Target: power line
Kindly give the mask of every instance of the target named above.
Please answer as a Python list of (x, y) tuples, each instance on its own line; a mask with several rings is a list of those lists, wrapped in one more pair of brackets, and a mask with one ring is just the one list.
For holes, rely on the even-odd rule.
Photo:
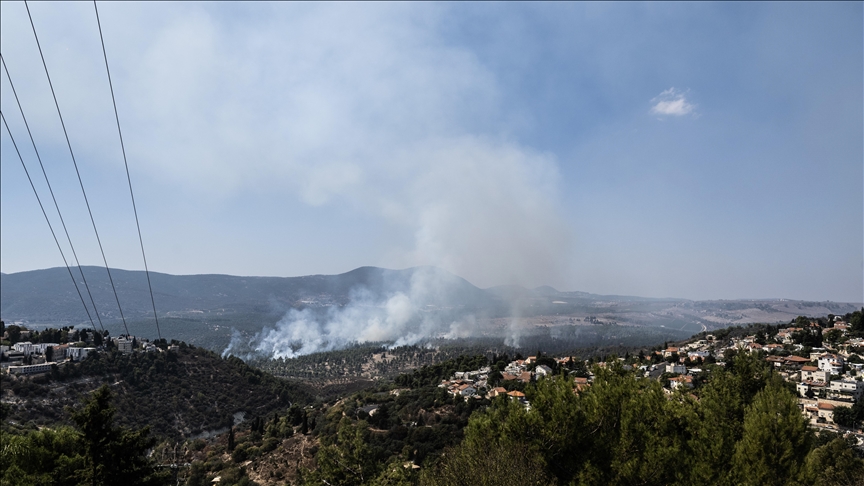
[(115, 115), (124, 163), (133, 207), (142, 255), (144, 263), (147, 280), (157, 329), (157, 334), (161, 340), (161, 336), (152, 288), (144, 249), (142, 236), (133, 193), (130, 174), (119, 120), (119, 116), (108, 64), (107, 55), (98, 12), (96, 1), (94, 0), (94, 9), (96, 13), (97, 23), (99, 30), (103, 53)]
[(95, 333), (97, 331), (91, 315), (69, 266), (58, 240), (37, 191), (24, 162), (4, 115), (0, 112), (0, 116), (12, 142), (35, 196), (37, 200), (59, 251), (75, 288), (84, 307)]
[(47, 66), (41, 47), (29, 7), (27, 1), (25, 0), (25, 5), (40, 55), (49, 84), (67, 144), (85, 201), (91, 221), (105, 266), (120, 314), (127, 336), (129, 332), (125, 318), (107, 261), (95, 223), (86, 193), (74, 155), (69, 137), (62, 116)]
[(11, 87), (33, 147), (38, 161), (56, 209), (69, 244), (71, 248), (77, 266), (95, 313), (100, 324), (100, 328), (104, 331), (104, 326), (92, 295), (82, 269), (73, 244), (55, 196), (37, 148), (31, 131), (16, 91), (12, 82), (10, 74), (4, 59), (0, 53), (0, 62), (2, 62), (3, 67)]

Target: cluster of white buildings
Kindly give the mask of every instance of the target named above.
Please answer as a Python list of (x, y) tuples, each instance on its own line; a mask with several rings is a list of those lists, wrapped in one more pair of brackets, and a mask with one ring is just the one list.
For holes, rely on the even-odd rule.
[(468, 399), (472, 397), (482, 398), (480, 393), (486, 390), (488, 382), (488, 376), (491, 371), (490, 367), (483, 367), (479, 369), (471, 371), (455, 372), (450, 380), (444, 380), (439, 384), (439, 388), (446, 388), (449, 393), (454, 396), (459, 396)]
[[(80, 361), (87, 358), (90, 354), (98, 352), (97, 347), (88, 347), (82, 343), (73, 344), (45, 343), (34, 343), (26, 341), (16, 343), (10, 346), (0, 344), (0, 367), (8, 373), (24, 375), (50, 372), (52, 365), (61, 365), (68, 361)], [(112, 342), (121, 353), (129, 354), (136, 351), (136, 348), (143, 352), (157, 352), (161, 350), (151, 342), (131, 336), (120, 336), (112, 338)], [(177, 350), (179, 346), (171, 345), (168, 350)]]
[(820, 354), (814, 353), (811, 360), (816, 362), (816, 366), (806, 365), (801, 367), (796, 387), (799, 397), (799, 402), (807, 416), (815, 423), (833, 422), (833, 409), (838, 406), (850, 407), (864, 395), (864, 382), (861, 375), (864, 364), (856, 363), (845, 363), (843, 354), (826, 352)]
[(66, 344), (50, 343), (33, 343), (26, 341), (9, 346), (4, 345), (0, 346), (0, 356), (3, 360), (0, 364), (4, 370), (11, 374), (35, 374), (51, 371), (51, 365), (59, 365), (68, 360), (77, 361), (84, 359), (91, 353), (96, 352), (96, 348), (90, 347), (77, 347)]
[[(518, 401), (528, 409), (530, 409), (530, 405), (523, 392), (516, 390), (509, 391), (503, 387), (490, 388), (488, 380), (492, 369), (488, 366), (472, 371), (456, 372), (450, 379), (444, 380), (439, 384), (439, 388), (445, 388), (452, 396), (466, 399), (494, 398), (500, 396), (506, 396), (513, 400)], [(537, 358), (533, 355), (525, 359), (515, 360), (507, 364), (501, 374), (502, 381), (506, 382), (510, 381), (526, 383), (552, 375), (554, 370), (545, 365), (536, 365)], [(577, 378), (577, 387), (580, 391), (589, 385), (587, 378)], [(566, 365), (571, 358), (557, 359), (559, 365)]]
[[(864, 363), (856, 363), (848, 362), (852, 349), (864, 347), (864, 338), (844, 339), (846, 340), (833, 346), (823, 339), (823, 348), (812, 348), (809, 357), (769, 355), (764, 359), (774, 366), (786, 380), (795, 383), (800, 407), (813, 424), (833, 424), (833, 409), (839, 406), (850, 407), (864, 395)], [(847, 334), (849, 327), (840, 317), (836, 317), (832, 327), (823, 328), (813, 321), (809, 326), (780, 329), (774, 339), (780, 343), (761, 345), (755, 342), (755, 335), (732, 340), (725, 348), (734, 348), (750, 352), (762, 351), (768, 353), (791, 346), (796, 352), (805, 349), (801, 344), (795, 344), (793, 336), (803, 330), (824, 335), (832, 332), (842, 337)]]

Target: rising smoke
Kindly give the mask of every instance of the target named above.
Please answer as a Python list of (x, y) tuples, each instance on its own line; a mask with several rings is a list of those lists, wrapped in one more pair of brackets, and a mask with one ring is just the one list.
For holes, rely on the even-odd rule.
[[(566, 284), (570, 238), (567, 225), (559, 212), (559, 175), (555, 158), (511, 136), (531, 122), (507, 111), (500, 81), (477, 53), (453, 41), (445, 7), (433, 5), (417, 8), (394, 5), (324, 7), (286, 4), (255, 12), (259, 21), (238, 26), (231, 15), (221, 16), (192, 3), (190, 13), (173, 19), (144, 7), (156, 25), (147, 31), (145, 48), (128, 58), (141, 60), (128, 66), (128, 81), (138, 95), (129, 115), (139, 132), (154, 137), (133, 147), (156, 175), (180, 181), (202, 191), (287, 194), (311, 206), (341, 206), (373, 220), (371, 231), (393, 231), (393, 242), (374, 263), (393, 269), (433, 264), (482, 287), (506, 284), (530, 286)], [(365, 341), (415, 343), (431, 337), (476, 335), (484, 317), (464, 308), (461, 313), (430, 311), (430, 295), (446, 292), (445, 282), (434, 276), (420, 275), (406, 286), (384, 295), (371, 295), (368, 289), (356, 288), (348, 305), (324, 310), (289, 310), (275, 328), (265, 329), (244, 344), (260, 354), (288, 357)], [(521, 331), (519, 303), (514, 303), (510, 340), (517, 343)], [(226, 352), (240, 352), (233, 343)]]
[[(274, 328), (266, 328), (249, 339), (234, 331), (231, 342), (222, 354), (240, 356), (244, 358), (289, 358), (312, 353), (343, 348), (353, 343), (376, 342), (387, 342), (394, 346), (418, 344), (430, 339), (451, 339), (469, 337), (480, 331), (477, 321), (477, 312), (465, 309), (464, 300), (453, 294), (460, 292), (461, 279), (433, 267), (418, 267), (412, 271), (408, 287), (405, 291), (393, 290), (382, 295), (363, 287), (352, 289), (349, 305), (320, 308), (290, 309)], [(395, 285), (383, 285), (386, 289)]]

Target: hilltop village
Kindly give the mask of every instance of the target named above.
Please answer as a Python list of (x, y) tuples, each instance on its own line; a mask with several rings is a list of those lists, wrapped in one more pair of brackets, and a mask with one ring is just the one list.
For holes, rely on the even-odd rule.
[(107, 331), (101, 333), (94, 330), (78, 329), (67, 327), (59, 329), (48, 329), (40, 332), (15, 325), (5, 326), (0, 331), (3, 344), (0, 344), (0, 369), (4, 373), (19, 375), (32, 375), (50, 372), (53, 367), (62, 367), (68, 362), (78, 362), (84, 360), (91, 354), (107, 349), (114, 348), (120, 353), (129, 354), (135, 352), (162, 352), (180, 349), (176, 342), (169, 343), (163, 339), (152, 342), (148, 339), (127, 335), (110, 337)]
[[(692, 389), (702, 381), (705, 367), (715, 365), (722, 366), (737, 353), (755, 354), (769, 363), (790, 386), (794, 385), (801, 411), (814, 427), (833, 428), (851, 426), (853, 421), (847, 418), (848, 411), (864, 394), (864, 338), (849, 336), (850, 326), (841, 315), (815, 320), (800, 317), (788, 325), (761, 326), (753, 333), (733, 336), (729, 329), (713, 334), (702, 334), (697, 338), (675, 345), (667, 345), (648, 354), (613, 358), (626, 367), (631, 367), (638, 373), (661, 382), (667, 395)], [(611, 364), (605, 361), (583, 360), (572, 357), (530, 356), (513, 360), (500, 370), (487, 366), (475, 370), (457, 372), (438, 385), (455, 397), (474, 400), (505, 395), (531, 409), (523, 393), (524, 385), (547, 377), (565, 373), (573, 376), (574, 392), (579, 393), (591, 385), (595, 374), (590, 370), (594, 365), (604, 368)], [(859, 438), (864, 445), (864, 434)]]

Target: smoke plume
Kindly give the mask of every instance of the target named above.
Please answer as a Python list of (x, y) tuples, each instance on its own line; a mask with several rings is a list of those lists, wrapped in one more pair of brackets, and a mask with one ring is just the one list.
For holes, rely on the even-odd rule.
[(420, 267), (413, 270), (408, 287), (405, 291), (395, 290), (380, 296), (364, 287), (353, 288), (349, 305), (318, 308), (291, 309), (273, 328), (267, 327), (249, 339), (234, 331), (230, 345), (223, 351), (223, 356), (234, 355), (246, 358), (291, 358), (302, 355), (342, 348), (352, 343), (387, 342), (394, 346), (417, 344), (429, 339), (452, 339), (473, 336), (478, 332), (477, 313), (465, 310), (452, 295), (461, 291), (457, 287), (462, 280), (432, 267)]

